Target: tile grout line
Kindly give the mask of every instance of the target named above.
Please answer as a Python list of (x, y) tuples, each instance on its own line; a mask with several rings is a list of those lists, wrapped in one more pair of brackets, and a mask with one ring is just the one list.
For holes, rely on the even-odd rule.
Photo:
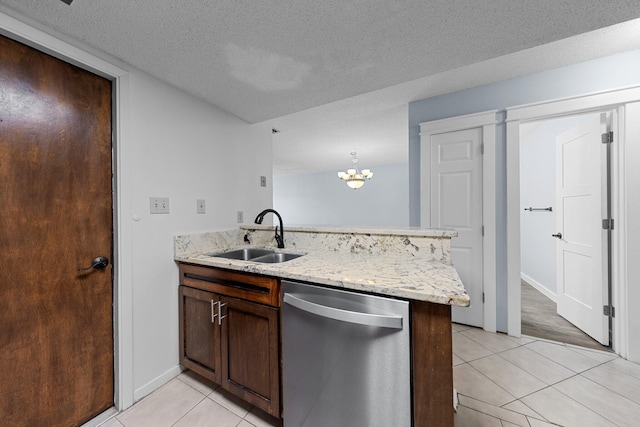
[[(616, 395), (628, 400), (634, 401), (614, 390), (591, 379), (584, 375), (588, 372), (607, 364), (620, 358), (614, 353), (610, 353), (606, 351), (584, 348), (566, 343), (555, 342), (542, 339), (533, 339), (529, 342), (521, 344), (511, 340), (516, 346), (510, 349), (502, 350), (497, 351), (479, 342), (472, 336), (460, 334), (493, 354), (484, 356), (471, 360), (466, 360), (454, 353), (463, 363), (455, 366), (461, 366), (466, 364), (492, 383), (510, 394), (508, 391), (493, 381), (487, 376), (474, 367), (471, 363), (475, 361), (480, 360), (496, 355), (503, 358), (500, 354), (517, 348), (524, 347), (546, 360), (572, 372), (570, 376), (554, 382), (550, 384), (540, 378), (533, 373), (523, 368), (517, 367), (545, 384), (547, 386), (521, 397), (516, 397), (515, 400), (500, 406), (497, 406), (479, 399), (461, 394), (467, 398), (476, 400), (490, 406), (515, 413), (525, 417), (528, 424), (530, 419), (536, 419), (555, 425), (555, 423), (539, 414), (522, 401), (524, 398), (547, 389), (552, 388), (580, 406), (593, 413), (614, 424), (607, 416), (589, 408), (572, 397), (560, 391), (555, 386), (563, 382), (579, 376), (589, 381), (594, 384), (605, 388)], [(557, 361), (545, 354), (540, 353), (531, 348), (527, 348), (527, 345), (536, 342), (540, 342), (564, 348), (577, 356), (582, 356), (592, 361), (595, 365), (579, 371), (575, 371), (575, 369)], [(516, 401), (530, 409), (533, 413), (538, 414), (538, 418), (507, 409), (502, 407)], [(461, 406), (466, 408), (500, 420), (509, 422), (479, 409), (471, 408), (461, 403)], [(602, 356), (611, 357), (609, 360), (602, 360)], [(596, 354), (601, 357), (594, 357)], [(462, 330), (455, 333), (463, 332)]]
[[(587, 381), (596, 385), (604, 388), (623, 399), (628, 401), (639, 406), (640, 406), (640, 403), (636, 402), (628, 397), (612, 389), (605, 385), (591, 379), (591, 378), (584, 376), (580, 373), (579, 375)], [(613, 421), (611, 421), (604, 415), (599, 413), (592, 409), (592, 411), (597, 413), (604, 418), (613, 423)], [(557, 390), (561, 393), (563, 391)], [(593, 369), (597, 367), (591, 368)], [(566, 396), (570, 398), (570, 396)], [(586, 372), (588, 371), (583, 371)]]
[[(518, 344), (516, 346), (505, 350), (501, 350), (497, 351), (488, 347), (484, 344), (475, 340), (475, 339), (464, 334), (462, 334), (462, 335), (489, 351), (493, 352), (493, 354), (496, 354), (511, 350), (517, 348), (525, 346), (534, 342), (538, 340), (532, 340), (531, 342), (523, 343), (518, 343), (507, 335), (503, 337), (514, 344)], [(499, 334), (501, 333), (497, 333), (495, 334)]]
[[(213, 385), (217, 386), (214, 388), (207, 394), (202, 393), (202, 391), (196, 388), (191, 384), (181, 379), (179, 374), (177, 379), (181, 381), (185, 384), (189, 386), (203, 395), (203, 399), (196, 404), (196, 406), (203, 402), (205, 398), (208, 399), (214, 403), (218, 405), (237, 416), (240, 420), (236, 426), (240, 424), (244, 420), (250, 425), (255, 427), (255, 424), (247, 420), (247, 416), (252, 413), (255, 406), (252, 405), (250, 409), (242, 416), (236, 413), (221, 403), (210, 397), (210, 395), (220, 388), (220, 386), (216, 384)], [(179, 419), (185, 418), (186, 414)], [(194, 406), (189, 412), (195, 408)], [(171, 426), (176, 424), (179, 420), (178, 421)]]
[[(552, 424), (552, 422), (544, 417), (524, 403), (521, 399), (527, 396), (535, 393), (545, 389), (552, 386), (547, 384), (539, 378), (524, 369), (517, 367), (547, 385), (541, 389), (535, 391), (519, 398), (512, 395), (509, 391), (505, 389), (483, 373), (470, 364), (471, 362), (482, 359), (490, 357), (494, 355), (498, 355), (507, 351), (526, 346), (528, 344), (538, 341), (537, 339), (534, 339), (530, 342), (522, 344), (514, 342), (516, 340), (510, 340), (518, 345), (510, 349), (498, 351), (496, 351), (486, 347), (472, 338), (462, 334), (467, 338), (471, 340), (489, 351), (493, 354), (481, 357), (480, 357), (471, 361), (464, 361), (464, 363), (456, 366), (461, 366), (464, 364), (468, 364), (470, 368), (474, 369), (476, 371), (492, 383), (498, 387), (503, 390), (508, 394), (513, 396), (514, 400), (504, 404), (506, 405), (517, 401), (521, 403), (544, 419), (540, 421), (548, 422)], [(516, 413), (522, 415), (526, 418), (530, 416), (516, 412), (502, 407), (505, 405), (498, 406), (473, 397), (461, 394), (471, 399), (474, 399), (491, 406)], [(477, 410), (478, 409), (473, 409), (486, 415), (494, 417), (493, 415), (487, 414)], [(556, 364), (558, 363), (550, 359), (545, 357), (546, 359), (551, 361)], [(575, 373), (571, 376), (579, 375), (579, 373)], [(459, 355), (455, 355), (462, 360), (463, 360)], [(503, 420), (499, 418), (493, 417), (498, 419), (501, 421)], [(526, 423), (529, 423), (528, 419)], [(464, 404), (460, 406), (465, 406)], [(533, 352), (537, 354), (537, 352)]]
[[(200, 400), (190, 409), (177, 420), (173, 423), (172, 422), (171, 427), (175, 426), (178, 422), (184, 418), (190, 413), (200, 404), (206, 399), (206, 396), (203, 395), (202, 399)], [(199, 393), (199, 390), (195, 390), (198, 391)]]
[[(568, 371), (572, 372), (572, 375), (554, 382), (549, 383), (538, 376), (533, 372), (531, 372), (523, 368), (519, 368), (548, 386), (552, 386), (582, 373), (583, 372), (577, 372), (561, 364), (556, 361), (549, 358), (531, 349), (525, 348), (529, 351), (564, 369)], [(527, 395), (527, 396), (536, 392), (535, 391)], [(513, 362), (510, 362), (507, 358), (506, 360), (513, 364)], [(518, 367), (515, 363), (514, 365)], [(588, 369), (594, 369), (590, 368)]]
[[(505, 420), (504, 420), (491, 414), (489, 414), (478, 409), (469, 407), (470, 406), (463, 405), (459, 405), (459, 407), (462, 407), (468, 410), (476, 412), (487, 416), (494, 419), (498, 420), (502, 426), (502, 421), (507, 421)], [(524, 426), (520, 426), (518, 427), (522, 427)]]
[[(198, 403), (172, 424), (171, 425), (172, 427), (174, 426), (190, 413), (199, 405), (206, 399), (208, 398), (208, 395), (206, 395), (200, 390), (196, 388), (191, 384), (186, 381), (184, 381), (181, 377), (184, 373), (184, 371), (175, 378), (180, 381), (184, 384), (188, 386), (202, 395), (203, 397), (202, 399), (198, 401)], [(214, 388), (210, 393), (214, 391), (216, 389)]]
[[(519, 399), (494, 381), (483, 373), (474, 367), (468, 362), (464, 363), (468, 365), (469, 365), (470, 368), (474, 370), (496, 386), (501, 389), (510, 396), (514, 398), (515, 399), (507, 403), (506, 404), (510, 403)], [(465, 395), (466, 394), (458, 392), (458, 394), (474, 399), (493, 406), (497, 406), (491, 403), (478, 399), (474, 397)], [(457, 366), (461, 366), (463, 365), (459, 365)]]
[[(588, 372), (592, 370), (603, 366), (612, 362), (617, 359), (615, 359), (602, 363), (602, 364), (589, 369), (579, 374), (587, 380), (604, 388), (616, 394), (621, 397), (639, 405), (640, 405), (640, 402), (634, 400), (626, 395), (624, 395), (617, 391), (611, 388), (607, 384), (603, 384), (586, 376), (581, 375)], [(640, 380), (640, 378), (627, 374), (623, 375), (636, 379)]]
[[(505, 411), (509, 412), (523, 416), (530, 426), (528, 419), (531, 416), (509, 409), (503, 407), (504, 405), (500, 406), (494, 405), (480, 400), (470, 396), (462, 395), (466, 397), (466, 398), (480, 402), (499, 409)], [(484, 412), (481, 410), (476, 408), (472, 408), (464, 404), (460, 404), (460, 406), (482, 413), (485, 415), (490, 416), (499, 420), (508, 422), (513, 423), (513, 422), (504, 419), (488, 413)], [(537, 414), (538, 413), (523, 402), (520, 402), (526, 406), (530, 409)], [(543, 419), (539, 421), (551, 422), (546, 420), (542, 415), (538, 414)], [(517, 399), (511, 402), (504, 404), (507, 405), (516, 401), (521, 401)], [(530, 418), (535, 418), (534, 416)]]
[[(631, 398), (617, 390), (610, 388), (610, 384), (601, 384), (598, 380), (593, 380), (588, 376), (590, 372), (608, 365), (614, 370), (615, 366), (610, 364), (621, 359), (618, 355), (609, 351), (578, 346), (573, 344), (534, 338), (525, 337), (530, 342), (522, 343), (515, 340), (510, 340), (515, 346), (511, 348), (496, 350), (489, 342), (481, 340), (482, 336), (475, 333), (463, 333), (473, 328), (466, 328), (453, 332), (459, 334), (466, 339), (491, 353), (483, 356), (466, 360), (454, 352), (455, 357), (463, 363), (455, 365), (464, 369), (472, 368), (491, 384), (511, 394), (485, 374), (474, 367), (472, 363), (497, 355), (502, 359), (506, 359), (503, 354), (509, 351), (523, 347), (540, 358), (540, 363), (552, 363), (563, 369), (563, 375), (570, 374), (569, 376), (559, 379), (555, 376), (536, 375), (537, 370), (513, 365), (545, 384), (543, 388), (531, 392), (514, 400), (503, 405), (498, 406), (477, 398), (460, 393), (460, 395), (470, 399), (466, 402), (461, 402), (459, 406), (499, 420), (503, 422), (512, 422), (501, 418), (498, 411), (494, 412), (492, 408), (498, 408), (505, 411), (510, 411), (501, 414), (515, 413), (524, 417), (529, 425), (534, 419), (554, 425), (558, 425), (540, 414), (521, 400), (545, 390), (551, 389), (555, 392), (560, 393), (576, 405), (591, 413), (596, 414), (604, 420), (616, 425), (610, 418), (607, 411), (593, 409), (556, 388), (560, 384), (578, 377), (596, 386), (602, 387), (621, 399), (640, 405)], [(517, 401), (524, 408), (529, 409), (533, 416), (503, 407)], [(528, 345), (537, 343), (551, 346), (548, 352), (542, 354), (543, 347), (537, 350)], [(582, 367), (576, 369), (575, 364), (570, 363), (573, 357), (584, 362)], [(478, 408), (467, 406), (472, 400), (484, 404)], [(495, 341), (497, 347), (502, 348), (503, 344), (499, 341)], [(558, 348), (559, 354), (554, 354), (553, 348)], [(473, 357), (473, 351), (468, 352)]]
[[(612, 421), (606, 416), (588, 407), (562, 391), (552, 386), (557, 392), (563, 395), (567, 398), (575, 402), (579, 405), (583, 407), (587, 410), (596, 414), (608, 422), (616, 426), (618, 426), (618, 424)], [(590, 381), (587, 377), (583, 377), (586, 379)], [(577, 374), (576, 376), (580, 375), (581, 374)]]

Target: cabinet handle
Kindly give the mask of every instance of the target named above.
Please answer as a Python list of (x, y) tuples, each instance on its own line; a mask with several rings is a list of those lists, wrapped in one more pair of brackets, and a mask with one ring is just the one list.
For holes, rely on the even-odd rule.
[(228, 315), (222, 316), (222, 307), (228, 305), (224, 303), (221, 303), (221, 301), (218, 301), (218, 325), (221, 326), (222, 324), (222, 319), (226, 318), (227, 316)]
[[(222, 316), (222, 307), (226, 306), (226, 304), (221, 302), (222, 301), (217, 301), (211, 300), (211, 323), (216, 323), (216, 317), (218, 317), (218, 325), (221, 326), (222, 324), (222, 319), (226, 318), (228, 316)], [(216, 308), (215, 310), (216, 304), (218, 307), (218, 313), (216, 313)]]

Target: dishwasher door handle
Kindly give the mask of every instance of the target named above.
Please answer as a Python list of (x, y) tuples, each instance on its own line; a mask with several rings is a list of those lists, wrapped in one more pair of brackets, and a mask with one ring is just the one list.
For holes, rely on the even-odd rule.
[(380, 315), (351, 311), (323, 305), (319, 304), (300, 298), (289, 293), (285, 293), (283, 300), (286, 303), (304, 311), (323, 317), (345, 322), (370, 326), (388, 328), (399, 329), (403, 329), (402, 320), (402, 316), (390, 315)]

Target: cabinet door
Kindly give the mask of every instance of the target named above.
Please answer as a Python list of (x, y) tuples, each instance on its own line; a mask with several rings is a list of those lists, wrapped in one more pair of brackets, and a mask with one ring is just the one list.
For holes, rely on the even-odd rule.
[(280, 390), (278, 335), (279, 325), (277, 308), (228, 297), (222, 297), (221, 301), (223, 305), (222, 312), (224, 316), (222, 322), (222, 387), (257, 407), (275, 416), (280, 418)]
[(219, 296), (213, 293), (195, 289), (180, 285), (180, 305), (179, 309), (180, 331), (180, 363), (185, 367), (217, 383), (221, 380), (220, 330), (217, 317), (214, 320), (213, 315), (217, 313)]

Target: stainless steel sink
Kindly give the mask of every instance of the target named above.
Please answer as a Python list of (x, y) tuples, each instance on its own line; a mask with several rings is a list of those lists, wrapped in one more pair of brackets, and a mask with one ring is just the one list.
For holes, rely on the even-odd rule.
[(245, 260), (251, 260), (251, 259), (271, 254), (275, 251), (269, 249), (255, 248), (244, 248), (242, 249), (233, 250), (225, 252), (219, 252), (207, 254), (209, 256), (214, 257), (218, 257), (230, 259)]
[(250, 261), (264, 263), (279, 263), (295, 259), (302, 256), (301, 254), (285, 253), (272, 253), (270, 254), (251, 259)]
[(276, 252), (274, 250), (262, 248), (244, 248), (228, 251), (216, 252), (207, 254), (207, 256), (255, 262), (262, 263), (279, 263), (291, 260), (303, 256), (299, 254)]

